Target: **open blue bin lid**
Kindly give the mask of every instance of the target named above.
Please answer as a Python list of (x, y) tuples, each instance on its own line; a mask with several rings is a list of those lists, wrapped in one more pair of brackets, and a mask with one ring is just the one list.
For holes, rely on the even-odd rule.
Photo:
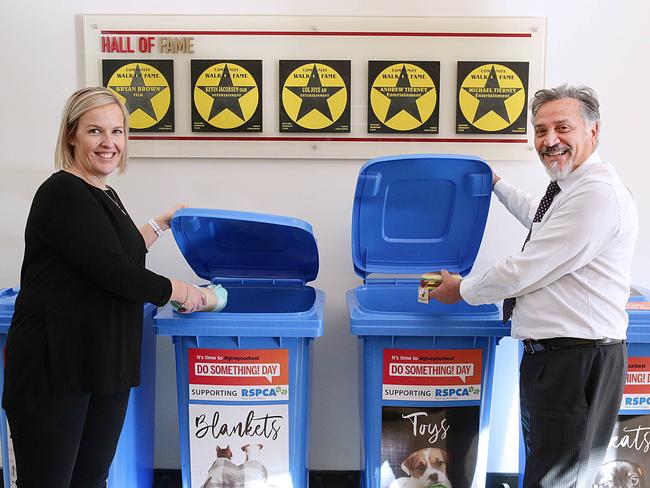
[(492, 184), (492, 171), (484, 160), (474, 156), (435, 154), (385, 156), (371, 160), (361, 168), (356, 187), (352, 223), (352, 250), (355, 272), (365, 279), (371, 273), (392, 274), (420, 274), (430, 271), (444, 269), (464, 276), (471, 270), (478, 252), (484, 231), (490, 203)]
[(15, 308), (15, 303), (19, 288), (4, 288), (0, 290), (0, 334), (6, 334), (11, 323)]
[(626, 307), (629, 319), (629, 327), (628, 331), (633, 331), (638, 332), (642, 331), (646, 334), (650, 335), (650, 312), (647, 308), (650, 301), (650, 290), (634, 285), (630, 288), (630, 297)]
[(197, 275), (207, 280), (222, 282), (246, 279), (269, 279), (281, 281), (306, 283), (315, 279), (319, 270), (318, 250), (311, 225), (304, 221), (289, 217), (245, 212), (211, 209), (185, 208), (175, 213), (170, 223), (176, 242), (188, 263)]

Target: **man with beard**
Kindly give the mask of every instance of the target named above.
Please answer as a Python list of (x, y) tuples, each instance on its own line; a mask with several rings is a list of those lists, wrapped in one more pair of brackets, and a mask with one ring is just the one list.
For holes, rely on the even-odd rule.
[(630, 269), (638, 228), (638, 217), (634, 199), (611, 165), (602, 161), (596, 151), (600, 129), (599, 104), (595, 93), (591, 88), (562, 85), (556, 88), (537, 91), (531, 102), (535, 147), (551, 181), (543, 199), (535, 199), (493, 174), (493, 190), (501, 202), (529, 231), (521, 252), (461, 281), (443, 271), (443, 283), (431, 296), (444, 303), (454, 303), (462, 299), (474, 305), (504, 301), (504, 322), (512, 316), (512, 336), (523, 340), (525, 352), (520, 367), (520, 405), (526, 452), (524, 487), (591, 487), (608, 445), (620, 405), (625, 379), (627, 361), (625, 340), (628, 321), (625, 306), (629, 296)]

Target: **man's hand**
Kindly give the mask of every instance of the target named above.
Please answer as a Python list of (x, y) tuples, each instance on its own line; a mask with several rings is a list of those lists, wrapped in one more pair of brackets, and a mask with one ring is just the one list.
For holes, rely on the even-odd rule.
[(496, 184), (501, 178), (493, 171), (492, 174), (492, 189), (494, 189), (494, 187)]
[(462, 300), (462, 296), (460, 294), (460, 286), (461, 280), (452, 276), (447, 270), (441, 270), (442, 283), (439, 286), (430, 292), (429, 297), (435, 299), (440, 302), (446, 304), (452, 304)]

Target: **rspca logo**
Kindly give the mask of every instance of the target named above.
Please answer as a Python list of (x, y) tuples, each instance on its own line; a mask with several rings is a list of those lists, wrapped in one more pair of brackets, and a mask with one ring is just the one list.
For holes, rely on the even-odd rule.
[(252, 400), (256, 401), (265, 400), (288, 400), (288, 385), (280, 385), (282, 386), (268, 387), (260, 387), (242, 388), (240, 391), (241, 400)]
[(242, 389), (242, 397), (258, 397), (262, 396), (267, 397), (276, 397), (277, 393), (275, 389), (263, 388), (265, 389), (259, 388), (251, 388), (247, 389)]
[(621, 407), (622, 410), (650, 410), (650, 395), (631, 395), (627, 394), (623, 396)]
[(437, 387), (434, 391), (434, 395), (437, 400), (480, 400), (480, 387), (476, 385), (472, 385), (470, 386), (455, 386)]

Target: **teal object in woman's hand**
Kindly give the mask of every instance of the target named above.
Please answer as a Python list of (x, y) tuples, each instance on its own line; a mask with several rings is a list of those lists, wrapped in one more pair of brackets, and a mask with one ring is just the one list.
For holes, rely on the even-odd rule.
[(227, 303), (228, 295), (228, 291), (219, 284), (215, 285), (211, 284), (206, 287), (213, 292), (217, 299), (215, 305), (209, 309), (203, 310), (206, 311), (215, 312), (219, 312), (224, 309)]
[[(199, 311), (203, 312), (219, 312), (223, 310), (227, 304), (228, 294), (227, 290), (219, 284), (215, 285), (211, 284), (201, 288), (211, 291), (215, 298), (208, 297), (208, 305)], [(179, 303), (175, 301), (170, 301), (170, 304), (176, 312), (180, 309)]]

